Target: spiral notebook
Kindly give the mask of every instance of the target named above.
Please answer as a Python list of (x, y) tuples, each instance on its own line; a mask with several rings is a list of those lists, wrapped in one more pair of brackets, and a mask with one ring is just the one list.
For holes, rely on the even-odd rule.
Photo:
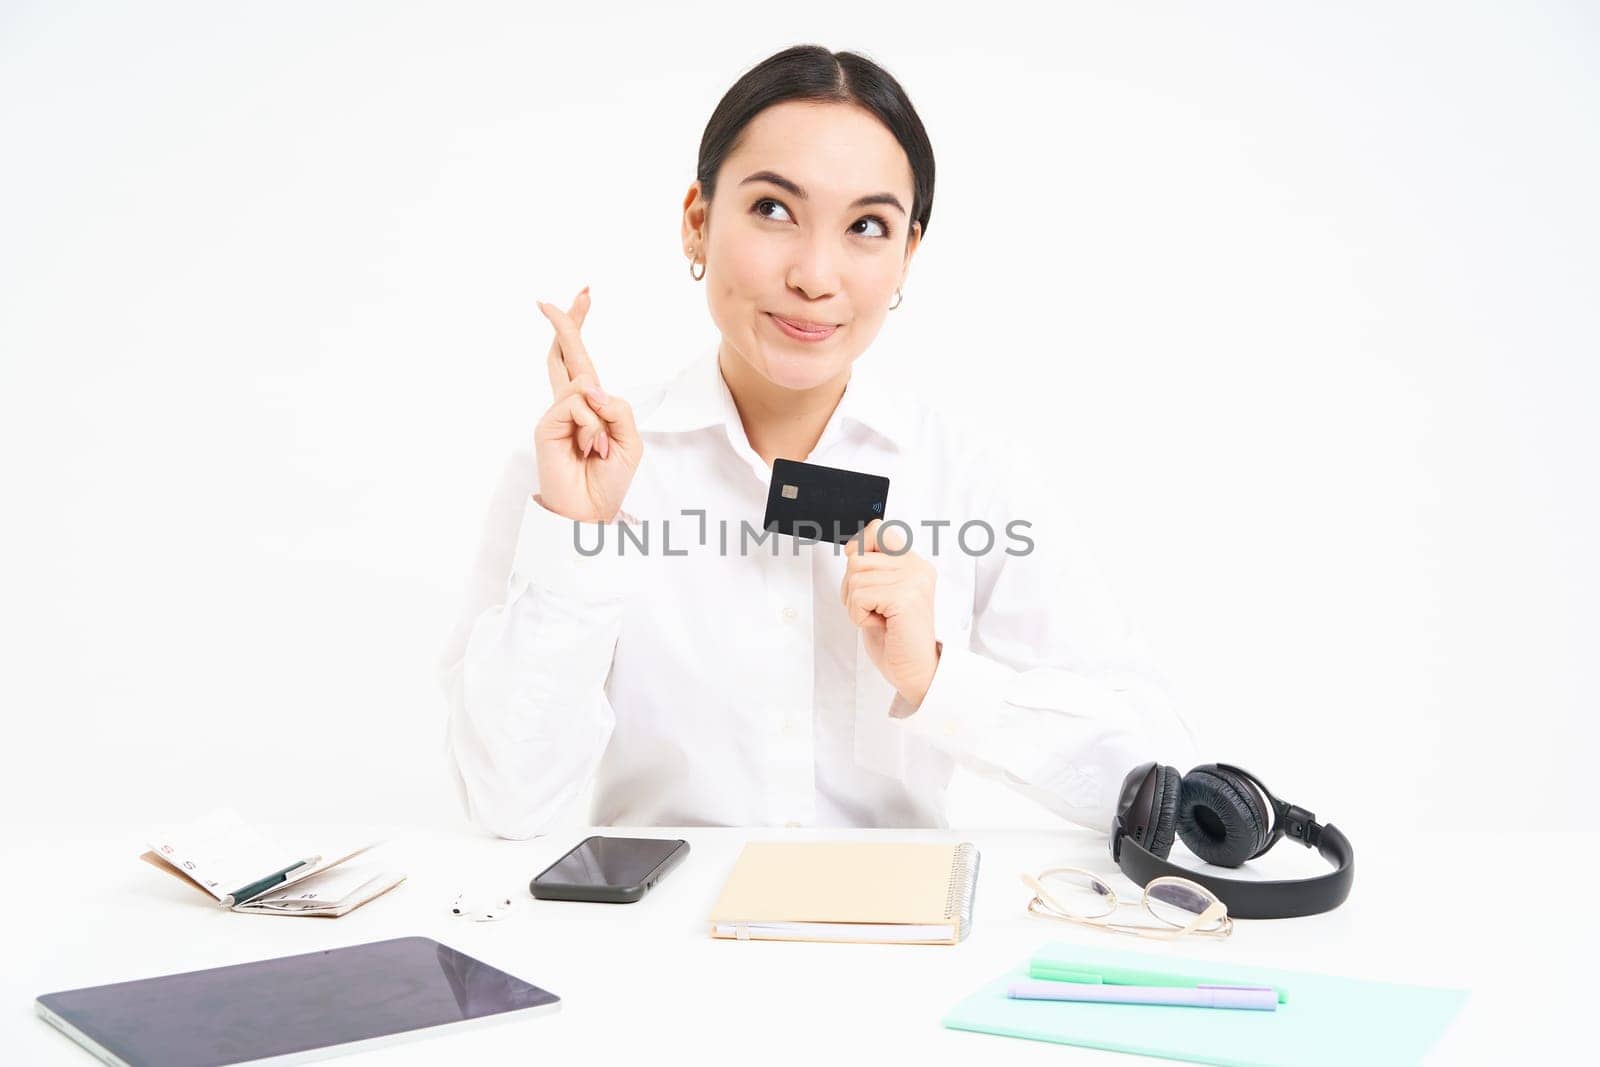
[(801, 842), (751, 842), (742, 851), (710, 916), (711, 936), (723, 939), (955, 944), (968, 936), (979, 861), (978, 850), (971, 843), (875, 842), (823, 843)]

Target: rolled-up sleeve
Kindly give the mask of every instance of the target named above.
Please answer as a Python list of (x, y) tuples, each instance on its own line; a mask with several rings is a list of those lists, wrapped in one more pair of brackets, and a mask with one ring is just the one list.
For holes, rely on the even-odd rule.
[[(1038, 489), (1049, 484), (1034, 470), (1010, 464), (975, 508), (997, 533), (994, 550), (976, 558), (972, 626), (964, 634), (941, 634), (940, 657), (929, 689), (915, 711), (898, 695), (891, 710), (902, 728), (928, 740), (969, 770), (1003, 783), (1067, 819), (1100, 830), (1108, 830), (1124, 774), (1139, 762), (1158, 760), (1186, 770), (1195, 760), (1197, 738), (1177, 708), (1134, 622), (1116, 603), (1101, 568), (1063, 507)], [(1028, 523), (1007, 530), (1015, 519)]]

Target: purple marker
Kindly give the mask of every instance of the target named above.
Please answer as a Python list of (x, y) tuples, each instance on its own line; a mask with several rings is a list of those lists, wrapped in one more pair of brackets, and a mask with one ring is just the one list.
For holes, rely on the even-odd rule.
[(1009, 985), (1008, 996), (1021, 999), (1184, 1006), (1275, 1011), (1278, 1003), (1275, 990), (1269, 986), (1202, 985), (1193, 987), (1101, 985), (1043, 980), (1019, 979)]

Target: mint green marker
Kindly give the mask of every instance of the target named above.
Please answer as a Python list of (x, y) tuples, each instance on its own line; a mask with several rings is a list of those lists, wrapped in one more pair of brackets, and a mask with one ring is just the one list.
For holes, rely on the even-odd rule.
[[(1162, 986), (1174, 987), (1225, 986), (1240, 984), (1240, 979), (1221, 979), (1109, 966), (1090, 966), (1032, 960), (1029, 967), (1029, 978), (1091, 984)], [(1273, 985), (1279, 1003), (1287, 1003), (1287, 990)]]

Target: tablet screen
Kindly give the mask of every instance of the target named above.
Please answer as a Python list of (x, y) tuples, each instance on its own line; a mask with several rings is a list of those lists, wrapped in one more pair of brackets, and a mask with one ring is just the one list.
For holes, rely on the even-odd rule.
[(558, 1004), (557, 996), (426, 937), (408, 937), (299, 955), (43, 995), (37, 1002), (97, 1045), (133, 1067), (208, 1067), (288, 1055), (445, 1024)]

